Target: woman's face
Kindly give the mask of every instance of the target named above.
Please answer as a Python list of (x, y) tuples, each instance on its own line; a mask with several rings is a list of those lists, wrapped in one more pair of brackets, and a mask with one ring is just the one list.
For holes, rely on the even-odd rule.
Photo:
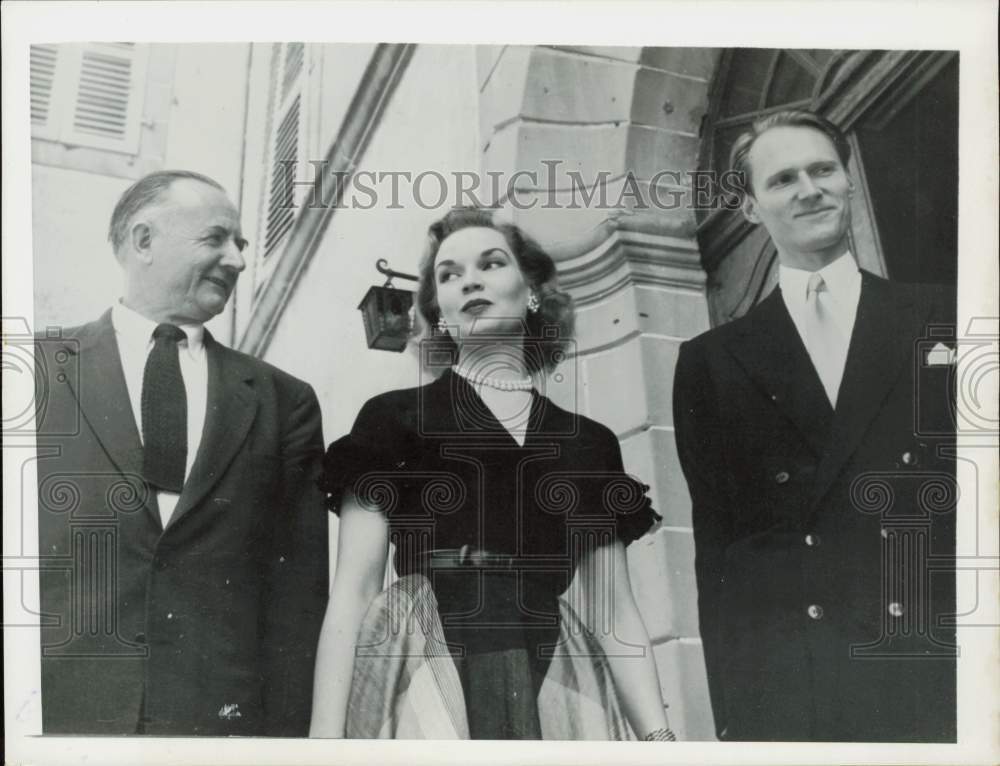
[(434, 277), (437, 301), (443, 318), (449, 326), (452, 337), (458, 344), (471, 335), (508, 334), (522, 327), (530, 289), (502, 232), (486, 227), (468, 227), (451, 234), (440, 245), (434, 264)]

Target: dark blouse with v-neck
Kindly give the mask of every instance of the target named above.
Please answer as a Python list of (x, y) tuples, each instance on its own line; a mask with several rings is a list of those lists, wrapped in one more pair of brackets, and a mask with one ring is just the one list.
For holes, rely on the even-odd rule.
[[(399, 576), (422, 572), (431, 577), (447, 641), (459, 637), (468, 651), (490, 651), (510, 645), (527, 646), (541, 674), (548, 661), (540, 647), (558, 639), (558, 597), (567, 587), (581, 551), (616, 538), (627, 544), (644, 534), (659, 518), (645, 495), (647, 487), (624, 473), (618, 440), (606, 426), (561, 408), (533, 391), (524, 446), (519, 446), (465, 379), (449, 370), (429, 385), (380, 394), (364, 404), (350, 433), (329, 446), (321, 484), (335, 513), (345, 488), (386, 514), (395, 548), (394, 565)], [(442, 569), (427, 572), (423, 554), (430, 550), (465, 547), (516, 557), (509, 572), (481, 572), (474, 569)]]

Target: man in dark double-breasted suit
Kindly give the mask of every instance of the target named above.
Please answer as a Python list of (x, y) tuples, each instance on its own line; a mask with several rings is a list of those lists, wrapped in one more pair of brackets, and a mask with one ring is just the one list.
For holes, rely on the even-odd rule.
[(274, 367), (220, 345), (202, 324), (221, 312), (244, 266), (238, 213), (215, 181), (190, 172), (161, 172), (143, 178), (124, 193), (113, 214), (110, 237), (125, 276), (124, 297), (95, 322), (38, 340), (38, 373), (43, 392), (38, 413), (39, 538), (40, 558), (43, 733), (307, 735), (310, 712), (314, 652), (327, 597), (327, 523), (321, 495), (314, 483), (323, 447), (319, 406), (311, 387)]
[(859, 270), (849, 248), (851, 180), (846, 171), (850, 148), (837, 126), (809, 112), (783, 112), (762, 120), (733, 147), (734, 167), (745, 174), (743, 214), (766, 227), (780, 254), (779, 287), (743, 317), (682, 344), (675, 373), (675, 423), (680, 459), (692, 496), (700, 622), (716, 729), (727, 740), (902, 741), (955, 741), (954, 560), (955, 481), (948, 364), (953, 353), (953, 300), (938, 289), (893, 283)]

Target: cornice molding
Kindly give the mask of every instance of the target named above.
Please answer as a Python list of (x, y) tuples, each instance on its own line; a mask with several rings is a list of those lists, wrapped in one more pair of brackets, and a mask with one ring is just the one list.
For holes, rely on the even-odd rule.
[(696, 292), (704, 291), (706, 276), (701, 267), (697, 244), (693, 236), (680, 237), (669, 234), (637, 231), (622, 227), (613, 229), (604, 241), (587, 252), (570, 259), (562, 259), (558, 265), (561, 286), (572, 295), (577, 306), (583, 306), (600, 301), (630, 285), (666, 286)]

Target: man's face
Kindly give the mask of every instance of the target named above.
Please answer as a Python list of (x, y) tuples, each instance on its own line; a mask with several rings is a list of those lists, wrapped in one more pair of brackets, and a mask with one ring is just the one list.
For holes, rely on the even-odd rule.
[(152, 210), (148, 217), (150, 236), (148, 252), (151, 259), (148, 276), (159, 315), (174, 322), (203, 323), (222, 311), (235, 286), (239, 273), (246, 267), (241, 252), (246, 243), (242, 236), (237, 211), (223, 192), (210, 185), (192, 179), (181, 179), (173, 183), (166, 195), (166, 199)]
[(831, 140), (823, 133), (811, 127), (779, 126), (768, 130), (757, 138), (747, 158), (751, 189), (744, 202), (743, 213), (749, 221), (764, 225), (774, 242), (784, 265), (812, 270), (826, 265), (847, 250), (850, 225), (850, 202), (851, 182)]

